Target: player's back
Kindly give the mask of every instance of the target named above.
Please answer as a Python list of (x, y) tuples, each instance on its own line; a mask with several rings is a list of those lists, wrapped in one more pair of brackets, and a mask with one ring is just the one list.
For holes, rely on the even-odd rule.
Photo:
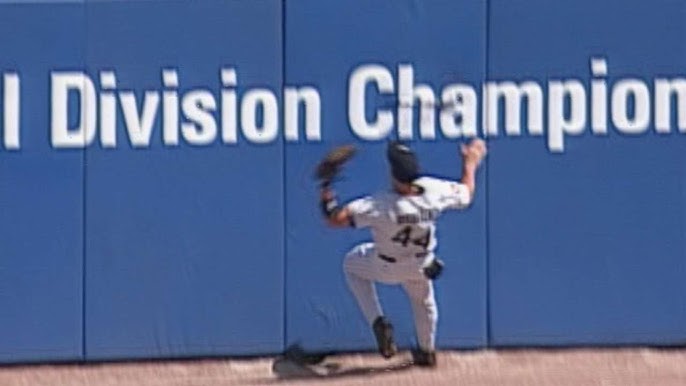
[(370, 227), (378, 253), (389, 259), (397, 261), (422, 261), (434, 252), (437, 244), (435, 223), (442, 210), (452, 207), (456, 208), (468, 204), (468, 199), (464, 195), (464, 186), (456, 182), (429, 177), (421, 177), (415, 181), (415, 185), (420, 186), (420, 191), (410, 195), (404, 195), (391, 191), (384, 192), (359, 200), (357, 205), (353, 205), (353, 211), (361, 221), (358, 225)]

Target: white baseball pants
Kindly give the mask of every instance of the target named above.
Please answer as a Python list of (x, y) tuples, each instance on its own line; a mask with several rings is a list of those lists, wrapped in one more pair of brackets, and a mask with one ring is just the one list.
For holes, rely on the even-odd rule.
[(378, 257), (373, 243), (364, 243), (353, 248), (346, 256), (344, 260), (344, 270), (349, 288), (354, 295), (361, 310), (370, 326), (377, 317), (383, 315), (374, 283), (377, 282), (392, 285), (401, 285), (410, 300), (414, 316), (417, 339), (420, 349), (432, 352), (435, 348), (435, 338), (438, 315), (432, 281), (426, 278), (423, 273), (421, 264), (415, 261), (401, 261), (393, 263), (385, 261)]

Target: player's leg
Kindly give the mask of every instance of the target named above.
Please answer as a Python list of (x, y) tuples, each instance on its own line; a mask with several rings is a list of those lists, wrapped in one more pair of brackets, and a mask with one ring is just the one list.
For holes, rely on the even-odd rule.
[(374, 283), (373, 276), (373, 272), (374, 268), (369, 255), (373, 253), (373, 244), (367, 243), (358, 246), (352, 249), (345, 257), (343, 266), (347, 283), (349, 288), (355, 297), (362, 312), (371, 326), (378, 317), (383, 315)]
[(438, 317), (438, 312), (434, 294), (433, 283), (431, 280), (411, 280), (403, 283), (403, 287), (408, 296), (412, 306), (415, 322), (416, 333), (419, 347), (414, 353), (415, 363), (419, 365), (428, 366), (432, 367), (436, 365), (435, 344), (436, 329)]
[(373, 244), (367, 243), (356, 247), (349, 253), (346, 256), (344, 260), (344, 270), (347, 283), (356, 300), (358, 305), (372, 329), (376, 338), (380, 353), (386, 358), (390, 358), (397, 352), (397, 348), (394, 342), (393, 335), (393, 327), (384, 316), (378, 297), (374, 281), (375, 277), (376, 268), (374, 259), (376, 259)]

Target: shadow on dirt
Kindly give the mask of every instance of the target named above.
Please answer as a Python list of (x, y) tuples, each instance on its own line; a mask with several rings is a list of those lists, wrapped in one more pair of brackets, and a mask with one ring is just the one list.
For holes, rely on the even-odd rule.
[(307, 353), (298, 346), (291, 346), (286, 351), (283, 356), (276, 358), (272, 365), (272, 373), (277, 377), (271, 380), (272, 384), (281, 381), (304, 380), (313, 379), (311, 380), (335, 379), (348, 377), (378, 375), (407, 370), (413, 368), (413, 362), (410, 360), (399, 362), (386, 363), (373, 366), (351, 366), (343, 367), (341, 364), (334, 361), (326, 362), (326, 358), (330, 355), (326, 353), (312, 354)]

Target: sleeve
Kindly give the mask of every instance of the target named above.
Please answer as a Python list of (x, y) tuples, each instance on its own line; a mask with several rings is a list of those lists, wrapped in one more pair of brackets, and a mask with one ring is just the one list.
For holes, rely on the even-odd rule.
[(379, 216), (379, 211), (373, 197), (367, 196), (349, 202), (346, 206), (352, 217), (354, 227), (359, 228), (370, 227)]
[(466, 185), (463, 184), (456, 181), (445, 180), (441, 180), (437, 192), (435, 204), (440, 211), (451, 209), (461, 209), (465, 208), (471, 204), (471, 196)]

